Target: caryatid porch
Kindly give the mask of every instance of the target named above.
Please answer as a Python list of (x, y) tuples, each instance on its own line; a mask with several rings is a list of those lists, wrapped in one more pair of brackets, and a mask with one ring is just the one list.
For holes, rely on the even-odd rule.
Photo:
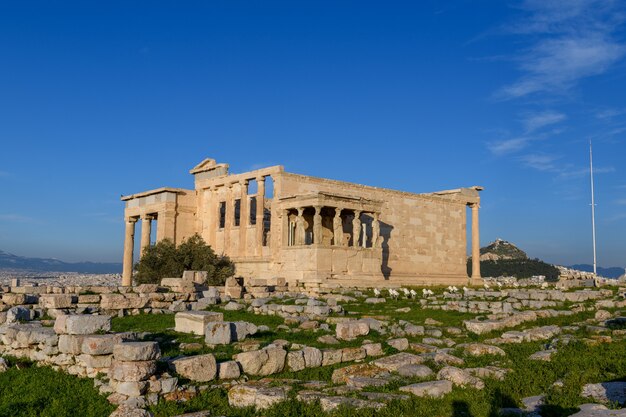
[(297, 280), (301, 282), (320, 282), (338, 276), (345, 277), (384, 279), (381, 268), (383, 260), (382, 249), (384, 238), (381, 234), (380, 212), (383, 202), (362, 198), (321, 192), (305, 195), (283, 198), (278, 201), (282, 217), (282, 238), (281, 253), (282, 273), (289, 280)]

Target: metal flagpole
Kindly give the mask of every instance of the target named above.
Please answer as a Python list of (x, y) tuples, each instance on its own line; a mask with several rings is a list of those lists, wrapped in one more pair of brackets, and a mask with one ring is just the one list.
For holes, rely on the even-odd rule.
[(592, 144), (590, 139), (590, 169), (591, 191), (591, 202), (592, 224), (592, 232), (593, 254), (593, 271), (594, 275), (597, 275), (597, 270), (596, 247), (596, 241), (595, 218), (595, 211), (594, 188), (593, 171), (592, 148)]

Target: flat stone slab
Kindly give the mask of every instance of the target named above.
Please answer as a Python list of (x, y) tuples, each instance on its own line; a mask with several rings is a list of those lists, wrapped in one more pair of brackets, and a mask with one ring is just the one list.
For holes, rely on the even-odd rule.
[(209, 322), (219, 322), (223, 321), (223, 313), (206, 311), (188, 311), (184, 312), (178, 312), (175, 316), (175, 331), (183, 333), (190, 333), (198, 335), (204, 335), (206, 326)]
[(452, 382), (446, 380), (444, 381), (433, 381), (414, 384), (398, 388), (400, 391), (407, 392), (420, 397), (424, 397), (441, 398), (446, 394), (452, 392)]
[(424, 360), (420, 356), (408, 353), (403, 352), (378, 359), (371, 363), (376, 366), (393, 372), (397, 372), (399, 368), (404, 366), (411, 365), (416, 365), (421, 364)]
[(626, 409), (614, 410), (609, 410), (604, 406), (596, 404), (584, 404), (579, 406), (580, 410), (579, 412), (572, 415), (569, 417), (626, 417)]
[(588, 384), (584, 385), (581, 394), (582, 397), (591, 398), (596, 401), (604, 403), (617, 403), (622, 404), (626, 403), (626, 382), (603, 382), (605, 383)]
[(270, 407), (274, 404), (283, 401), (287, 399), (287, 392), (290, 388), (285, 386), (277, 387), (270, 387), (263, 384), (250, 383), (246, 384), (236, 385), (228, 391), (228, 398), (229, 404), (233, 407), (246, 407), (253, 406), (259, 409), (265, 409)]

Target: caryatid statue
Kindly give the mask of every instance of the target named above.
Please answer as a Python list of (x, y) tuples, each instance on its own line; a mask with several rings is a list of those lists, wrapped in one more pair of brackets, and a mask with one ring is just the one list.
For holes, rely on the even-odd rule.
[(318, 245), (322, 244), (323, 238), (322, 236), (323, 232), (322, 220), (321, 211), (321, 206), (315, 206), (314, 208), (315, 210), (313, 226), (313, 237), (314, 241), (313, 243)]
[(305, 233), (306, 229), (305, 220), (303, 214), (304, 208), (298, 208), (298, 215), (296, 218), (296, 245), (304, 245), (305, 241)]
[(361, 211), (359, 211), (355, 210), (354, 215), (354, 217), (352, 221), (353, 229), (353, 239), (352, 244), (355, 248), (359, 246), (361, 230), (361, 224), (360, 217)]
[(382, 244), (382, 240), (380, 236), (380, 229), (379, 216), (378, 212), (373, 214), (372, 229), (372, 247), (377, 248), (381, 246)]
[(334, 245), (339, 246), (343, 245), (343, 222), (341, 217), (341, 213), (342, 209), (340, 208), (335, 208), (335, 215), (333, 218), (333, 227), (334, 241)]

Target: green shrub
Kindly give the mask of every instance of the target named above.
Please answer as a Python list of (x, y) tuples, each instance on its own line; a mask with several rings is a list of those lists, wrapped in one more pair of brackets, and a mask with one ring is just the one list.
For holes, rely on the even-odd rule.
[(223, 285), (226, 279), (234, 274), (234, 266), (228, 257), (216, 255), (214, 251), (204, 241), (200, 235), (196, 234), (177, 246), (171, 240), (165, 239), (147, 248), (140, 260), (135, 266), (135, 280), (138, 284), (149, 283), (159, 283), (162, 278), (169, 277), (181, 277), (184, 270), (199, 270), (208, 272), (208, 284), (213, 285)]

